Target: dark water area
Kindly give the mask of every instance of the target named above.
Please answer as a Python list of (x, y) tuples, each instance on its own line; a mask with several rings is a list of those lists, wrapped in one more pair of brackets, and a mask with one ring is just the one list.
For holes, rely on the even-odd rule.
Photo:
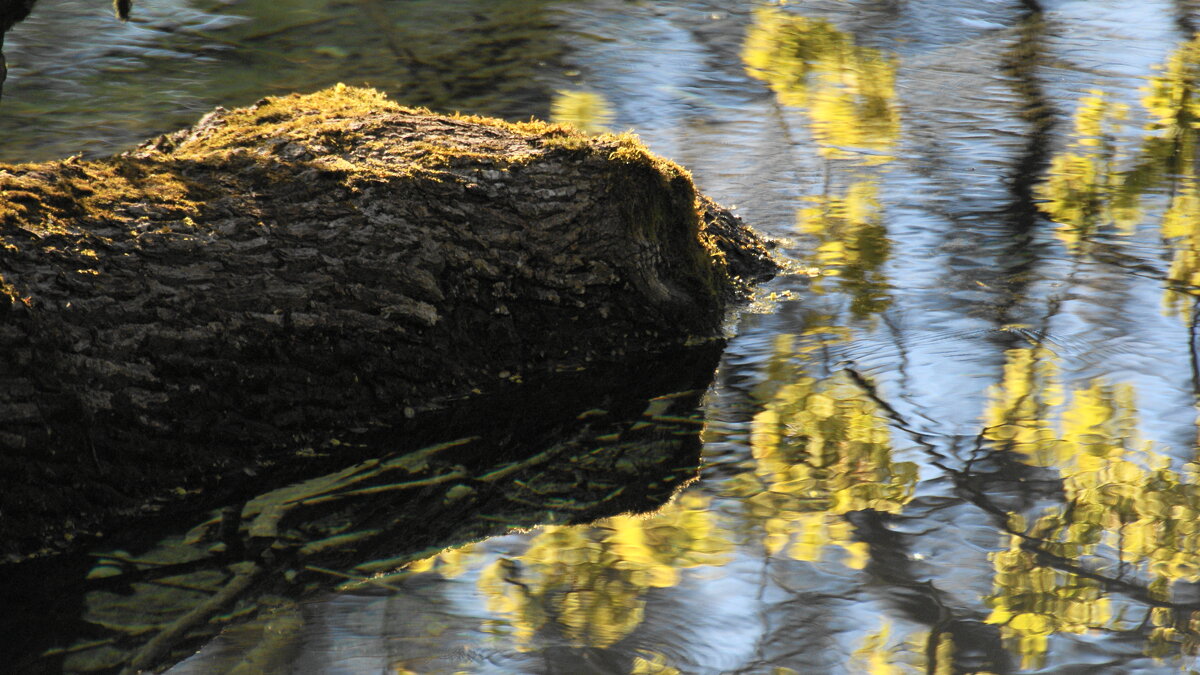
[[(653, 149), (691, 169), (700, 188), (782, 242), (791, 271), (770, 284), (732, 330), (714, 377), (606, 392), (560, 412), (564, 422), (486, 467), (459, 445), (421, 465), (388, 454), (230, 508), (279, 546), (278, 564), (247, 569), (222, 547), (220, 508), (170, 532), (44, 569), (0, 569), (4, 587), (30, 589), (29, 574), (70, 585), (75, 620), (35, 634), (21, 611), (8, 610), (6, 635), (19, 635), (31, 669), (111, 672), (162, 646), (172, 673), (1200, 673), (1200, 462), (1197, 457), (1197, 397), (1200, 392), (1200, 157), (1200, 4), (1187, 0), (822, 0), (783, 2), (651, 1), (141, 2), (130, 25), (112, 23), (103, 2), (48, 1), (5, 39), (11, 69), (0, 111), (0, 161), (115, 152), (144, 137), (185, 125), (207, 109), (335, 83), (374, 84), (402, 102), (519, 118), (547, 115), (593, 128), (634, 129)], [(393, 514), (397, 471), (475, 491), (438, 492), (416, 524)], [(183, 629), (179, 617), (237, 584), (255, 589)], [(445, 442), (460, 438), (471, 423), (447, 423)]]

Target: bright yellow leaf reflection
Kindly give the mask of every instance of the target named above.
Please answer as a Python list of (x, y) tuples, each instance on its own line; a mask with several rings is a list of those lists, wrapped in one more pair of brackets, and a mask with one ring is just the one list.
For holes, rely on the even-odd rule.
[(771, 555), (785, 550), (794, 560), (819, 561), (829, 546), (842, 548), (844, 565), (861, 569), (867, 561), (867, 544), (853, 540), (851, 525), (841, 516), (865, 508), (897, 514), (910, 499), (918, 476), (915, 463), (892, 461), (887, 419), (859, 384), (843, 373), (823, 380), (802, 376), (776, 390), (753, 420), (751, 439), (755, 467), (727, 481), (727, 492), (743, 499), (747, 523), (762, 532), (764, 546)]
[(1051, 163), (1048, 180), (1037, 188), (1036, 195), (1044, 200), (1039, 207), (1060, 225), (1058, 236), (1073, 250), (1100, 226), (1114, 223), (1129, 230), (1140, 218), (1136, 197), (1124, 189), (1125, 176), (1122, 171), (1120, 149), (1116, 142), (1116, 126), (1127, 117), (1127, 107), (1110, 101), (1102, 92), (1095, 91), (1081, 101), (1075, 119), (1073, 139), (1066, 151), (1055, 156)]
[(1148, 131), (1160, 132), (1158, 137), (1165, 139), (1170, 143), (1177, 162), (1173, 169), (1183, 169), (1187, 163), (1186, 158), (1194, 155), (1196, 137), (1195, 133), (1200, 116), (1200, 101), (1197, 97), (1197, 89), (1200, 84), (1200, 34), (1189, 42), (1183, 44), (1168, 57), (1167, 61), (1159, 70), (1160, 74), (1150, 78), (1150, 85), (1142, 102), (1153, 119)]
[[(1030, 523), (1014, 513), (1009, 520), (1009, 548), (993, 555), (995, 593), (987, 599), (993, 610), (988, 621), (999, 624), (1012, 647), (1023, 655), (1025, 668), (1041, 665), (1050, 635), (1059, 632), (1081, 632), (1115, 626), (1111, 600), (1099, 576), (1075, 573), (1084, 568), (1112, 578), (1139, 579), (1148, 600), (1167, 600), (1172, 582), (1200, 582), (1200, 490), (1193, 470), (1184, 475), (1170, 468), (1167, 458), (1140, 442), (1135, 394), (1132, 385), (1093, 379), (1064, 396), (1052, 354), (1039, 348), (1009, 350), (1003, 383), (993, 391), (985, 437), (1031, 464), (1057, 470), (1061, 476), (1064, 506), (1046, 510)], [(1161, 607), (1150, 618), (1159, 628), (1148, 649), (1159, 656), (1163, 642), (1195, 642), (1195, 634), (1178, 628), (1181, 621), (1190, 627), (1191, 615), (1166, 619)]]
[[(896, 60), (875, 49), (858, 46), (850, 34), (837, 30), (829, 21), (792, 14), (778, 7), (767, 6), (756, 9), (741, 54), (748, 74), (767, 83), (782, 105), (803, 109), (820, 156), (832, 160), (853, 160), (853, 172), (885, 164), (893, 159), (891, 152), (899, 135), (900, 119), (895, 103)], [(890, 304), (889, 285), (883, 271), (890, 247), (876, 188), (878, 176), (848, 175), (849, 188), (830, 187), (842, 181), (827, 180), (822, 194), (808, 197), (809, 204), (796, 212), (799, 230), (815, 237), (815, 250), (802, 262), (838, 280), (837, 288), (850, 294), (851, 312), (860, 319), (880, 312)], [(847, 171), (847, 162), (829, 162), (831, 174)], [(811, 290), (819, 293), (825, 290), (818, 277)]]
[(1159, 228), (1174, 252), (1164, 304), (1169, 312), (1191, 322), (1196, 295), (1200, 295), (1200, 198), (1197, 193), (1196, 161), (1200, 123), (1200, 35), (1176, 49), (1149, 79), (1142, 102), (1149, 120), (1133, 151), (1121, 151), (1120, 131), (1129, 114), (1126, 106), (1111, 102), (1106, 94), (1095, 90), (1079, 102), (1072, 139), (1067, 148), (1052, 159), (1047, 180), (1036, 189), (1044, 212), (1061, 225), (1058, 235), (1075, 253), (1101, 227), (1113, 223), (1129, 233), (1152, 206), (1143, 203), (1148, 195), (1162, 194)]
[(1110, 602), (1099, 582), (1038, 564), (1035, 553), (1021, 549), (1022, 538), (1013, 534), (1008, 550), (993, 554), (995, 593), (986, 599), (993, 609), (986, 621), (1002, 625), (1002, 634), (1011, 649), (1021, 655), (1023, 668), (1039, 667), (1044, 659), (1050, 635), (1057, 632), (1084, 632), (1090, 628), (1103, 628), (1112, 618)]
[[(510, 559), (502, 557), (484, 570), (478, 586), (488, 600), (489, 609), (506, 617), (518, 644), (528, 647), (539, 629), (556, 629), (576, 646), (607, 647), (629, 634), (642, 621), (645, 593), (651, 588), (677, 584), (679, 568), (723, 564), (732, 548), (728, 535), (716, 526), (706, 498), (696, 493), (686, 493), (652, 516), (620, 516), (599, 521), (591, 526), (547, 527), (534, 537), (524, 555)], [(645, 661), (647, 669), (655, 664), (654, 658)], [(644, 672), (671, 672), (663, 669)]]
[(1200, 289), (1200, 196), (1197, 189), (1197, 182), (1194, 176), (1181, 177), (1178, 190), (1172, 198), (1171, 204), (1162, 221), (1162, 234), (1172, 245), (1174, 257), (1167, 277), (1171, 285), (1163, 298), (1168, 311), (1187, 321), (1191, 320), (1194, 297)]
[[(1144, 140), (1143, 161), (1135, 172), (1144, 177), (1138, 182), (1150, 185), (1162, 182), (1170, 183), (1171, 203), (1161, 223), (1162, 235), (1172, 243), (1174, 256), (1168, 277), (1175, 289), (1194, 295), (1200, 284), (1200, 205), (1197, 198), (1195, 157), (1197, 150), (1197, 131), (1200, 121), (1200, 35), (1174, 52), (1151, 82), (1143, 103), (1153, 119), (1147, 129), (1148, 135)], [(1189, 320), (1192, 303), (1184, 302), (1184, 296), (1168, 289), (1166, 303), (1169, 310)]]
[(895, 106), (895, 60), (876, 49), (857, 46), (850, 35), (836, 29), (829, 21), (790, 14), (778, 7), (756, 8), (744, 43), (742, 57), (748, 74), (767, 83), (782, 105), (806, 109), (812, 132), (822, 155), (828, 158), (852, 158), (868, 163), (886, 162), (899, 133), (899, 116)]
[(606, 98), (600, 94), (594, 92), (559, 90), (551, 103), (551, 118), (552, 122), (569, 123), (587, 133), (596, 134), (607, 132), (615, 116)]
[(435, 571), (445, 578), (457, 578), (474, 566), (481, 558), (476, 544), (467, 544), (459, 547), (447, 548), (434, 555), (408, 564), (405, 569), (410, 572), (415, 573)]
[(946, 633), (931, 634), (925, 631), (914, 631), (902, 639), (892, 638), (892, 623), (885, 619), (880, 629), (863, 637), (859, 647), (853, 652), (847, 665), (851, 672), (873, 675), (899, 675), (903, 673), (928, 673), (932, 675), (951, 675), (954, 671), (954, 645), (952, 637)]
[(679, 675), (681, 671), (669, 665), (665, 656), (661, 654), (644, 650), (641, 655), (635, 657), (632, 670), (630, 675)]
[[(890, 246), (877, 193), (877, 184), (872, 181), (860, 181), (851, 185), (844, 193), (817, 195), (808, 198), (810, 205), (797, 211), (798, 228), (817, 239), (817, 247), (804, 263), (822, 268), (827, 276), (835, 278), (839, 287), (851, 295), (851, 311), (856, 317), (863, 318), (882, 311), (890, 305), (890, 285), (882, 269), (888, 257)], [(825, 292), (823, 279), (817, 276), (810, 287), (816, 293)]]

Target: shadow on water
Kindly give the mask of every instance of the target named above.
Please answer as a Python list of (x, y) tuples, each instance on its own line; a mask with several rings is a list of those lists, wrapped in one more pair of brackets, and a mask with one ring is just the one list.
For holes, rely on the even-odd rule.
[[(206, 670), (228, 672), (234, 667), (257, 668), (286, 662), (290, 626), (299, 626), (300, 600), (327, 589), (395, 591), (414, 561), (490, 536), (548, 523), (567, 524), (656, 509), (698, 474), (701, 420), (694, 415), (718, 359), (720, 347), (708, 347), (657, 358), (652, 372), (642, 362), (535, 383), (497, 399), (479, 400), (409, 428), (356, 437), (357, 447), (332, 450), (365, 459), (333, 472), (263, 492), (243, 491), (244, 500), (207, 513), (181, 514), (114, 537), (86, 553), (6, 567), (2, 601), (7, 663), (18, 663), (20, 672), (131, 672), (168, 665), (227, 627), (235, 625), (240, 635), (263, 632), (251, 653)], [(454, 428), (462, 437), (411, 450), (417, 440), (443, 434)]]

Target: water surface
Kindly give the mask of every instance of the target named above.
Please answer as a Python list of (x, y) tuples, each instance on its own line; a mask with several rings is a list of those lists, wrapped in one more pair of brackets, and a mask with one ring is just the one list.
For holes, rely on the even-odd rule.
[[(1200, 670), (1200, 494), (1196, 420), (1200, 373), (1197, 291), (1200, 286), (1200, 188), (1197, 184), (1200, 66), (1197, 7), (1190, 1), (811, 0), (806, 2), (592, 1), (343, 3), (246, 1), (227, 5), (143, 3), (145, 22), (113, 27), (81, 14), (90, 3), (50, 3), (7, 39), (12, 69), (0, 117), (0, 158), (11, 160), (116, 150), (143, 136), (181, 125), (204, 109), (339, 81), (375, 83), (401, 101), (508, 116), (553, 115), (598, 128), (635, 129), (655, 150), (691, 168), (700, 188), (783, 242), (794, 271), (775, 281), (739, 325), (701, 405), (699, 477), (651, 515), (620, 515), (584, 524), (552, 524), (471, 541), (386, 571), (397, 575), (300, 600), (284, 596), (206, 645), (171, 672), (204, 674), (269, 662), (272, 673), (1168, 673)], [(55, 38), (69, 28), (92, 41)]]

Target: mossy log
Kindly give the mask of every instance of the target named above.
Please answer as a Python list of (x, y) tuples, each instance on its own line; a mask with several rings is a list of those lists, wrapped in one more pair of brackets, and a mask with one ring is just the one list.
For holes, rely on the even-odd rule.
[(149, 141), (132, 152), (100, 160), (0, 166), (0, 544), (10, 554), (31, 549), (30, 534), (60, 532), (65, 519), (84, 529), (101, 516), (167, 490), (183, 492), (210, 473), (242, 467), (261, 457), (385, 427), (447, 400), (533, 377), (719, 335), (728, 310), (750, 281), (775, 271), (762, 239), (697, 192), (685, 170), (648, 152), (631, 134), (588, 137), (565, 126), (435, 114), (396, 105), (373, 90), (338, 87), (314, 94), (266, 99), (249, 108), (211, 113), (189, 129)]

